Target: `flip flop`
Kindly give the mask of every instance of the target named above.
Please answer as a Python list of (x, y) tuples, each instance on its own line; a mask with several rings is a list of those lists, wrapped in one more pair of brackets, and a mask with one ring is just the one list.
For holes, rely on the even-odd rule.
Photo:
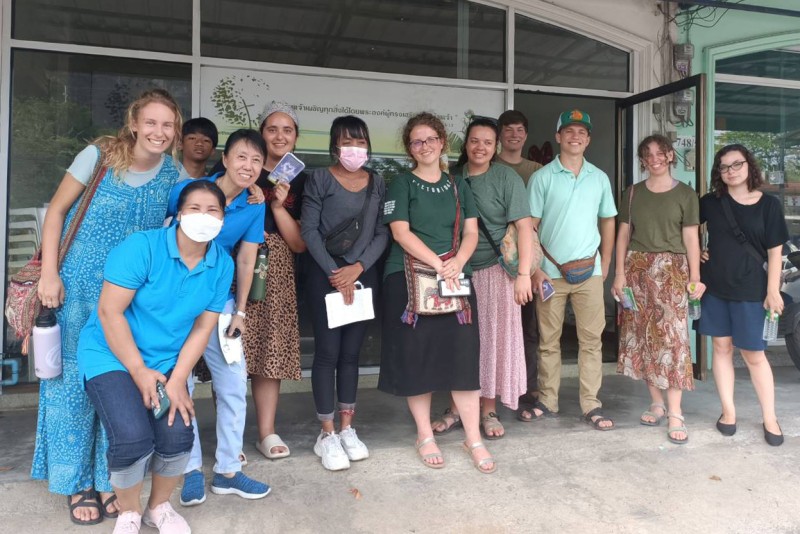
[[(103, 521), (103, 514), (100, 504), (97, 499), (97, 495), (94, 489), (91, 488), (86, 490), (77, 492), (75, 495), (80, 495), (80, 499), (76, 502), (72, 503), (72, 495), (66, 496), (69, 510), (70, 518), (73, 523), (80, 525), (93, 525), (98, 524)], [(76, 518), (73, 513), (78, 508), (83, 508), (95, 508), (98, 512), (98, 517), (95, 519), (86, 520), (86, 521)]]
[[(446, 434), (457, 428), (461, 428), (463, 425), (459, 414), (452, 411), (451, 408), (447, 408), (439, 419), (432, 422), (433, 432), (438, 435)], [(438, 431), (433, 427), (441, 424), (445, 425), (445, 430)]]
[(416, 443), (417, 452), (423, 464), (427, 467), (434, 469), (441, 469), (445, 467), (444, 462), (436, 464), (428, 462), (427, 460), (438, 458), (444, 459), (441, 451), (435, 453), (423, 454), (420, 451), (421, 448), (430, 443), (436, 443), (435, 437), (429, 437), (424, 439), (420, 442)]
[[(272, 460), (284, 458), (290, 456), (290, 450), (283, 440), (276, 434), (270, 434), (261, 441), (256, 443), (255, 445), (258, 451), (267, 458)], [(284, 447), (286, 450), (282, 452), (271, 452), (274, 447)]]
[(117, 495), (114, 493), (105, 500), (101, 502), (101, 500), (100, 492), (97, 492), (97, 498), (101, 505), (101, 513), (104, 518), (113, 519), (118, 517), (119, 513), (118, 511), (111, 512), (107, 511), (109, 506), (117, 501)]
[[(593, 427), (595, 430), (604, 431), (609, 431), (615, 429), (615, 425), (613, 421), (609, 418), (604, 417), (602, 414), (601, 408), (598, 407), (584, 414), (583, 419), (586, 423)], [(612, 423), (611, 426), (604, 427), (599, 425), (605, 421), (609, 421)], [(593, 417), (597, 417), (598, 418), (593, 420)]]

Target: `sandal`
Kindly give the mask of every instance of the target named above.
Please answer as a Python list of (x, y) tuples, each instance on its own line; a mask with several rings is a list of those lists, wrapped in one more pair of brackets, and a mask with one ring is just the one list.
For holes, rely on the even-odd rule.
[[(464, 426), (458, 413), (453, 412), (451, 408), (447, 408), (439, 419), (432, 422), (432, 428), (434, 433), (440, 435), (446, 434), (455, 429)], [(445, 428), (442, 430), (436, 430), (435, 426), (443, 424)]]
[[(531, 404), (529, 409), (520, 408), (517, 412), (517, 419), (523, 422), (529, 422), (546, 418), (557, 417), (557, 414), (548, 409), (542, 402), (538, 400)], [(530, 418), (526, 418), (523, 414), (527, 411), (531, 416)], [(540, 415), (536, 415), (535, 410), (542, 412)]]
[[(86, 490), (77, 492), (75, 495), (79, 495), (80, 497), (78, 501), (74, 503), (71, 502), (73, 496), (71, 495), (66, 496), (71, 520), (73, 523), (81, 525), (92, 525), (99, 524), (103, 519), (103, 515), (101, 507), (98, 501), (98, 497), (94, 489), (92, 488)], [(74, 516), (74, 511), (78, 508), (95, 508), (98, 512), (98, 517), (95, 519), (85, 520), (81, 520)]]
[[(669, 441), (675, 444), (685, 444), (688, 440), (688, 432), (686, 426), (682, 424), (683, 425), (675, 427), (669, 426), (667, 432), (667, 437)], [(685, 419), (682, 415), (672, 413), (668, 413), (667, 416), (669, 418), (674, 418), (678, 419), (682, 423), (684, 423)], [(672, 437), (672, 434), (678, 432), (682, 432), (687, 435), (684, 439), (679, 439)]]
[[(469, 446), (465, 443), (463, 443), (463, 447), (478, 471), (484, 474), (490, 474), (495, 472), (497, 468), (497, 465), (493, 457), (490, 456), (480, 460), (476, 460), (473, 455), (474, 450), (481, 448), (486, 448), (482, 442), (476, 442)], [(489, 469), (484, 469), (483, 466), (490, 463), (494, 465)]]
[[(481, 429), (486, 439), (491, 440), (496, 440), (504, 437), (504, 428), (495, 412), (490, 412), (481, 418)], [(502, 430), (502, 433), (495, 433)]]
[(97, 492), (97, 499), (100, 504), (102, 516), (109, 519), (114, 519), (118, 517), (119, 513), (120, 512), (116, 511), (110, 512), (108, 509), (109, 506), (113, 504), (117, 501), (117, 496), (114, 492), (113, 494), (103, 501), (101, 497), (100, 492)]
[(441, 451), (427, 454), (421, 454), (420, 449), (426, 445), (431, 443), (435, 444), (436, 442), (435, 437), (428, 437), (419, 442), (416, 443), (417, 452), (423, 464), (427, 467), (434, 469), (440, 469), (445, 467), (444, 462), (440, 463), (431, 463), (430, 460), (438, 458), (444, 460)]
[[(644, 411), (640, 417), (640, 424), (646, 426), (660, 426), (661, 422), (666, 418), (666, 413), (667, 413), (665, 405), (662, 403), (654, 403), (649, 406), (649, 410)], [(662, 411), (661, 415), (656, 414), (653, 410), (658, 409)], [(646, 421), (643, 417), (650, 417), (654, 419), (654, 421)]]
[[(604, 431), (609, 431), (614, 429), (616, 427), (612, 419), (602, 416), (602, 410), (598, 407), (584, 414), (583, 419), (586, 423), (592, 426), (595, 430)], [(601, 423), (606, 421), (612, 422), (610, 426), (601, 426)]]
[[(284, 458), (290, 456), (290, 450), (283, 440), (276, 434), (270, 434), (260, 441), (255, 443), (256, 449), (267, 458), (272, 460)], [(281, 447), (286, 450), (279, 452), (272, 452), (272, 449), (277, 447)]]

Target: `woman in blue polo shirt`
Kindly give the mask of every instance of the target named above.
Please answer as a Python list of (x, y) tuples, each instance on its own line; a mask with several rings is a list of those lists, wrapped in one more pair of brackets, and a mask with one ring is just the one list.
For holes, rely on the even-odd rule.
[[(117, 496), (120, 511), (114, 532), (138, 532), (142, 521), (161, 530), (168, 524), (171, 533), (190, 532), (189, 524), (170, 507), (169, 497), (176, 486), (188, 460), (193, 438), (191, 424), (193, 404), (186, 387), (187, 378), (204, 349), (225, 304), (233, 273), (233, 263), (222, 247), (210, 241), (222, 227), (225, 196), (215, 184), (198, 180), (183, 190), (177, 203), (179, 225), (133, 234), (110, 252), (105, 266), (103, 287), (98, 304), (81, 333), (78, 345), (79, 375), (109, 437), (108, 458), (111, 484)], [(152, 488), (147, 508), (143, 511), (139, 498), (147, 469), (152, 469)], [(158, 418), (152, 408), (161, 409), (157, 386), (160, 382), (170, 403), (168, 415)]]
[[(217, 184), (225, 195), (225, 224), (215, 240), (229, 255), (239, 243), (236, 255), (236, 295), (229, 295), (223, 314), (234, 314), (226, 333), (231, 338), (245, 332), (244, 316), (247, 299), (251, 285), (258, 247), (263, 241), (264, 204), (248, 204), (248, 188), (253, 185), (258, 177), (266, 155), (266, 144), (259, 132), (251, 129), (240, 129), (230, 135), (225, 145), (222, 160), (226, 171), (201, 179)], [(220, 494), (234, 494), (250, 499), (264, 498), (269, 492), (269, 486), (243, 475), (241, 455), (245, 422), (247, 383), (246, 363), (243, 358), (229, 364), (223, 354), (218, 334), (213, 334), (203, 355), (211, 374), (216, 395), (217, 437), (216, 461), (211, 491)], [(205, 499), (205, 482), (202, 470), (202, 454), (196, 421), (194, 427), (195, 439), (181, 495), (181, 503), (185, 506), (200, 505)], [(176, 214), (176, 200), (183, 189), (194, 181), (188, 180), (176, 184), (171, 193), (167, 216)], [(193, 382), (189, 381), (190, 394), (193, 389)]]

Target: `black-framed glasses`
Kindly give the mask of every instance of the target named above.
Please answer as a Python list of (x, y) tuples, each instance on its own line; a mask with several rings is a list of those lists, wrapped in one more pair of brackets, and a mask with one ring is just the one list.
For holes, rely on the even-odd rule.
[(409, 146), (412, 151), (418, 151), (422, 149), (423, 145), (428, 145), (426, 146), (432, 147), (434, 143), (440, 140), (440, 136), (431, 136), (424, 140), (415, 140), (410, 142)]
[(741, 160), (733, 163), (729, 165), (720, 164), (719, 169), (720, 174), (724, 174), (730, 170), (735, 171), (739, 171), (743, 166), (746, 162), (745, 160)]

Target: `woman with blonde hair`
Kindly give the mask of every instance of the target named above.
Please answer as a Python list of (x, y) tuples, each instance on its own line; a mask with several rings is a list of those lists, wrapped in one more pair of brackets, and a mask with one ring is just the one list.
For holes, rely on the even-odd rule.
[[(157, 228), (163, 225), (169, 192), (182, 174), (174, 159), (182, 125), (180, 107), (169, 93), (159, 88), (143, 92), (128, 108), (125, 123), (117, 135), (100, 137), (78, 154), (68, 169), (49, 205), (42, 230), (42, 273), (38, 288), (38, 295), (44, 307), (57, 309), (56, 316), (61, 329), (63, 370), (62, 376), (41, 382), (36, 442), (31, 477), (49, 481), (50, 492), (67, 496), (71, 521), (80, 524), (97, 524), (104, 518), (117, 517), (118, 507), (110, 484), (106, 454), (107, 439), (78, 375), (77, 348), (79, 334), (100, 296), (103, 268), (109, 251), (133, 232)], [(96, 174), (100, 180), (62, 265), (58, 264), (59, 244), (75, 216), (81, 197)]]
[(480, 401), (478, 316), (474, 294), (444, 299), (429, 282), (437, 274), (450, 292), (461, 288), (462, 275), (471, 275), (469, 262), (478, 242), (477, 210), (470, 188), (461, 177), (450, 178), (444, 170), (441, 159), (447, 148), (447, 133), (441, 120), (431, 113), (421, 113), (409, 119), (404, 128), (402, 138), (406, 151), (413, 161), (413, 169), (394, 178), (387, 191), (383, 221), (389, 225), (394, 241), (385, 268), (383, 292), (383, 338), (379, 390), (406, 398), (417, 427), (416, 449), (425, 467), (438, 469), (444, 467), (444, 458), (434, 438), (430, 417), (432, 391), (450, 391), (464, 428), (467, 440), (464, 447), (475, 466), (482, 473), (493, 473), (496, 469), (495, 462), (480, 439), (479, 421)]

